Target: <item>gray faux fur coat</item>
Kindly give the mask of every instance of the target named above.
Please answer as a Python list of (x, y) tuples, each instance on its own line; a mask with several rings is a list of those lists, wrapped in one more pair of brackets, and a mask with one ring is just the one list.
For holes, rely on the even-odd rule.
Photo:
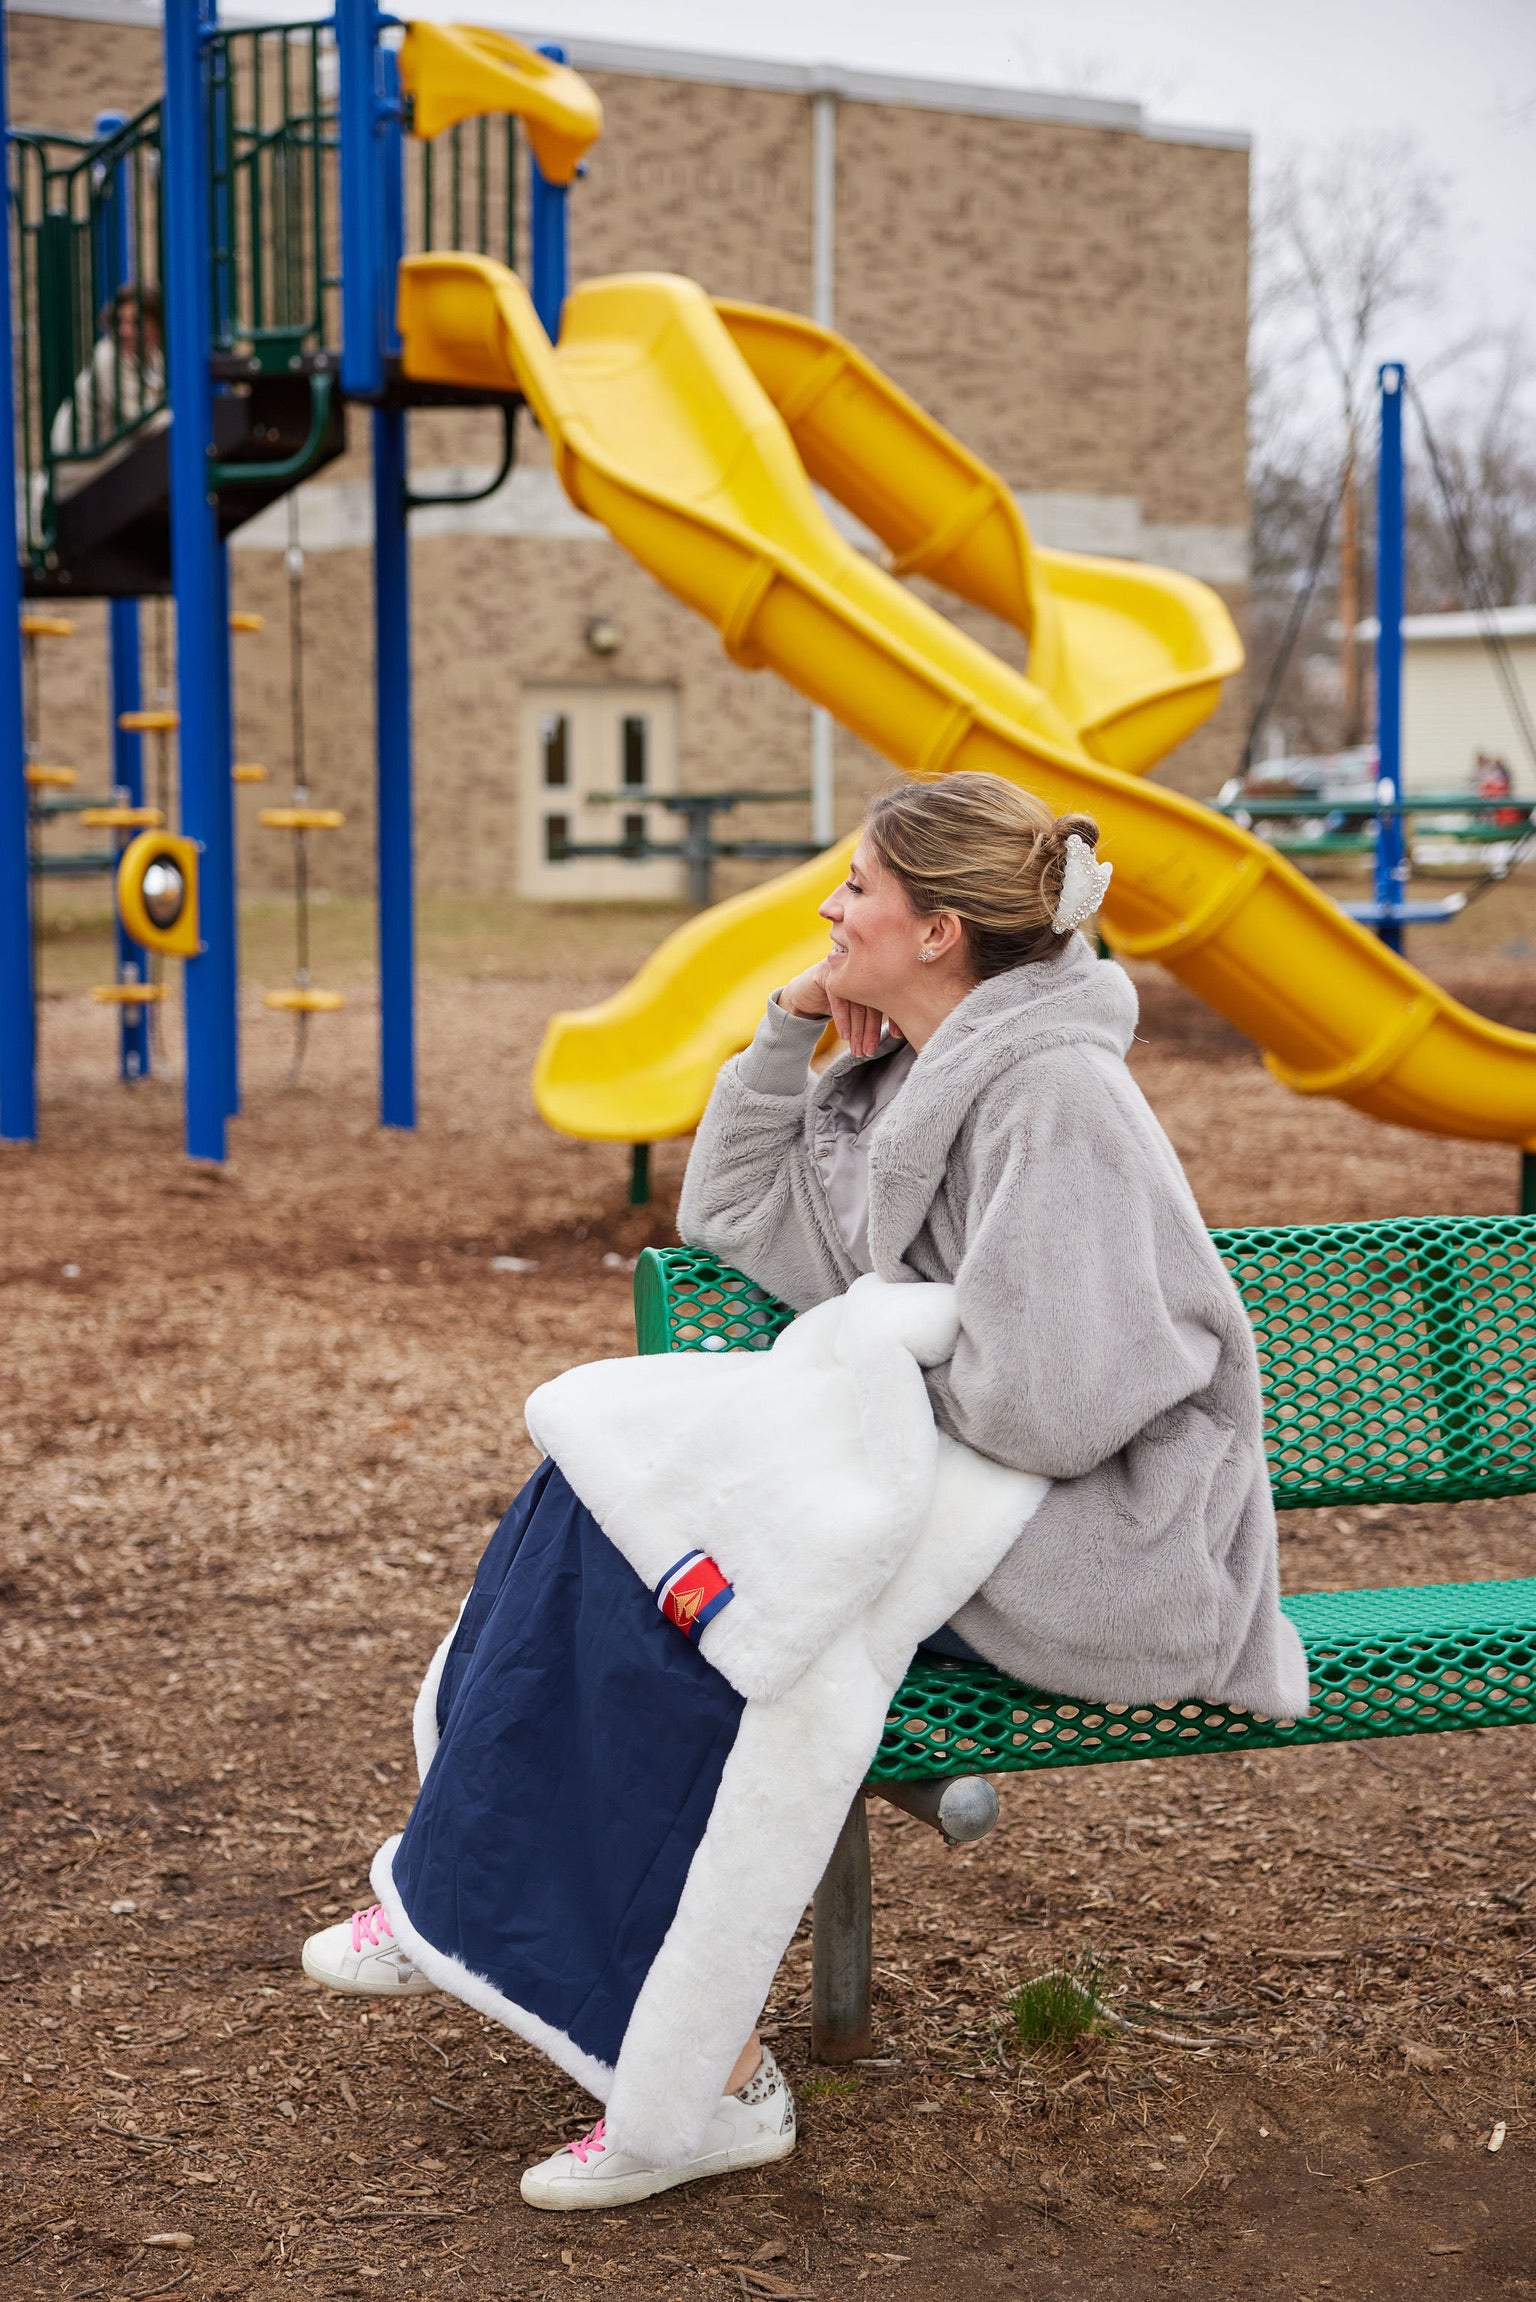
[[(1216, 1701), (1288, 1717), (1307, 1708), (1306, 1656), (1278, 1604), (1276, 1528), (1262, 1442), (1261, 1392), (1252, 1332), (1172, 1148), (1124, 1065), (1138, 1013), (1130, 978), (1076, 936), (1062, 956), (985, 981), (944, 1021), (877, 1118), (869, 1159), (869, 1264), (885, 1281), (953, 1281), (962, 1329), (952, 1357), (927, 1376), (940, 1426), (985, 1455), (1056, 1482), (1001, 1565), (954, 1619), (954, 1628), (999, 1667), (1046, 1690), (1122, 1702)], [(833, 1217), (814, 1146), (843, 1103), (871, 1106), (866, 1065), (845, 1056), (817, 1080), (806, 1069), (815, 1029), (771, 1022), (751, 1049), (723, 1067), (698, 1132), (679, 1207), (679, 1229), (802, 1310), (846, 1289), (860, 1272)]]

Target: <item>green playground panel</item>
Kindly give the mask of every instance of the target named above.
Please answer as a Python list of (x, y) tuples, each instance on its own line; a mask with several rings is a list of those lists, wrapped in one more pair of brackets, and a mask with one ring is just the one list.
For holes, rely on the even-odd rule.
[[(1536, 1439), (1527, 1405), (1536, 1375), (1536, 1217), (1452, 1218), (1215, 1230), (1212, 1235), (1253, 1320), (1263, 1376), (1270, 1471), (1276, 1506), (1459, 1499), (1536, 1492)], [(870, 1779), (905, 1780), (1393, 1736), (1536, 1721), (1536, 1578), (1502, 1582), (1304, 1594), (1282, 1602), (1306, 1643), (1313, 1676), (1313, 1709), (1304, 1721), (1273, 1720), (1200, 1702), (1136, 1706), (1086, 1702), (1028, 1688), (985, 1666), (919, 1656), (895, 1696)], [(752, 1280), (703, 1250), (646, 1250), (634, 1278), (640, 1352), (768, 1348), (795, 1313)]]

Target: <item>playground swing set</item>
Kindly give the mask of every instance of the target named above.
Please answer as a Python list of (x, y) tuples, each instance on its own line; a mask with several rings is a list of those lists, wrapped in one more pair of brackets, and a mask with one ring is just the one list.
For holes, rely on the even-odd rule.
[[(1522, 1153), (1522, 1201), (1536, 1202), (1536, 1040), (1469, 1013), (1401, 957), (1408, 898), (1400, 759), (1404, 369), (1380, 370), (1377, 896), (1355, 920), (1247, 827), (1146, 779), (1148, 770), (1209, 714), (1243, 657), (1230, 617), (1208, 587), (1170, 571), (1039, 548), (1005, 483), (832, 329), (653, 274), (567, 284), (568, 190), (602, 129), (597, 99), (560, 58), (483, 30), (387, 19), (367, 0), (308, 24), (221, 29), (205, 0), (168, 0), (165, 93), (130, 118), (104, 114), (94, 140), (10, 132), (19, 363), (0, 356), (0, 387), (19, 396), (21, 587), (39, 603), (105, 595), (113, 620), (114, 806), (143, 807), (137, 599), (176, 600), (178, 825), (142, 826), (116, 865), (125, 948), (111, 993), (129, 1017), (148, 953), (177, 952), (184, 962), (186, 1149), (220, 1160), (238, 1096), (236, 901), (226, 537), (341, 452), (345, 402), (367, 406), (372, 425), (381, 1121), (409, 1128), (416, 1120), (407, 518), (409, 410), (431, 404), (498, 410), (510, 469), (519, 407), (543, 428), (566, 491), (662, 583), (715, 625), (733, 661), (775, 671), (908, 774), (980, 767), (1022, 779), (1054, 805), (1093, 811), (1117, 868), (1102, 924), (1112, 950), (1164, 965), (1257, 1042), (1278, 1079), (1400, 1125), (1507, 1142)], [(720, 1062), (748, 1039), (768, 992), (821, 952), (817, 902), (846, 862), (846, 842), (687, 921), (612, 1000), (552, 1019), (534, 1069), (534, 1100), (552, 1127), (645, 1150), (696, 1125)], [(36, 1132), (27, 762), (19, 662), (0, 652), (0, 1137)], [(307, 980), (308, 842), (330, 825), (296, 753), (296, 790), (262, 822), (295, 840), (296, 980), (274, 998), (302, 1019), (335, 1002)], [(1028, 642), (1028, 674), (1010, 668), (910, 590), (916, 574), (1011, 622)], [(728, 792), (677, 795), (696, 893), (716, 853), (794, 850), (801, 842), (714, 840)], [(527, 141), (529, 284), (513, 270), (518, 150)], [(848, 542), (817, 500), (821, 488), (886, 546), (887, 566)], [(99, 316), (137, 313), (115, 355)], [(164, 366), (151, 348), (156, 314), (167, 322)]]
[[(652, 275), (565, 285), (566, 190), (602, 126), (597, 101), (557, 55), (459, 26), (390, 27), (368, 0), (309, 25), (222, 31), (201, 0), (166, 0), (164, 96), (90, 142), (12, 132), (25, 551), (10, 575), (19, 642), (0, 648), (0, 1137), (36, 1135), (29, 857), (32, 793), (23, 711), (21, 597), (111, 599), (117, 788), (124, 811), (143, 808), (136, 599), (175, 593), (178, 702), (150, 731), (179, 738), (179, 829), (114, 821), (121, 918), (138, 948), (184, 956), (187, 1151), (220, 1160), (238, 1096), (227, 533), (340, 452), (342, 401), (367, 404), (373, 423), (381, 1119), (415, 1124), (407, 558), (407, 412), (425, 403), (499, 408), (507, 431), (526, 405), (573, 500), (718, 631), (734, 662), (777, 672), (911, 775), (990, 769), (1098, 818), (1116, 869), (1102, 924), (1115, 952), (1164, 965), (1253, 1038), (1281, 1082), (1403, 1126), (1506, 1143), (1523, 1154), (1521, 1216), (1277, 1227), (1215, 1234), (1258, 1334), (1277, 1504), (1450, 1500), (1536, 1492), (1529, 1398), (1536, 1375), (1536, 1039), (1477, 1018), (1409, 966), (1397, 946), (1410, 911), (1401, 847), (1402, 367), (1382, 367), (1378, 574), (1379, 872), (1374, 936), (1243, 825), (1146, 780), (1147, 771), (1210, 713), (1243, 655), (1222, 603), (1181, 574), (1037, 548), (1006, 485), (832, 329)], [(896, 1695), (870, 1784), (957, 1841), (989, 1827), (995, 1771), (1536, 1722), (1536, 1579), (1290, 1598), (1314, 1666), (1313, 1715), (1275, 1722), (1196, 1703), (1131, 1709), (1045, 1695), (978, 1665), (921, 1660)], [(768, 994), (825, 948), (816, 906), (849, 855), (849, 842), (686, 922), (612, 1000), (551, 1021), (533, 1079), (544, 1118), (570, 1133), (641, 1147), (694, 1127), (721, 1061), (749, 1040)], [(640, 1349), (766, 1349), (792, 1313), (707, 1254), (645, 1254), (636, 1275)], [(830, 2060), (869, 2052), (869, 1861), (861, 1796), (816, 1899), (813, 2046)], [(53, 434), (111, 295), (153, 281), (169, 317), (167, 375), (83, 446)], [(303, 1020), (325, 1000), (306, 981), (304, 840), (322, 827), (305, 779), (297, 561), (290, 560), (295, 793), (268, 820), (295, 837), (299, 980), (280, 1000)], [(1028, 676), (1005, 665), (905, 587), (916, 573), (1013, 623), (1028, 641)], [(515, 122), (531, 146), (531, 292), (512, 267)], [(890, 565), (852, 549), (821, 508), (820, 486), (881, 540)], [(0, 423), (13, 424), (12, 344), (0, 340)], [(0, 236), (0, 339), (9, 325), (11, 240)], [(405, 130), (420, 150), (412, 199), (405, 198)], [(445, 194), (451, 247), (432, 245)]]
[[(1424, 403), (1400, 364), (1382, 369), (1382, 438), (1379, 468), (1379, 536), (1385, 580), (1379, 582), (1378, 670), (1392, 685), (1377, 716), (1392, 753), (1376, 746), (1345, 756), (1375, 783), (1370, 796), (1289, 796), (1247, 788), (1257, 763), (1257, 745), (1292, 660), (1321, 572), (1352, 459), (1347, 458), (1319, 522), (1309, 566), (1247, 732), (1240, 771), (1212, 804), (1245, 829), (1261, 823), (1278, 851), (1297, 861), (1347, 856), (1370, 856), (1375, 884), (1370, 900), (1340, 907), (1400, 952), (1404, 926), (1440, 924), (1458, 915), (1530, 857), (1536, 846), (1536, 807), (1515, 802), (1509, 772), (1500, 762), (1494, 790), (1407, 793), (1397, 772), (1401, 716), (1402, 535), (1405, 510), (1401, 410), (1405, 400), (1413, 405), (1457, 571), (1479, 625), (1482, 644), (1529, 766), (1536, 771), (1536, 711), (1526, 696)], [(1478, 849), (1485, 865), (1471, 887), (1437, 898), (1414, 900), (1407, 895), (1410, 863), (1418, 858), (1413, 826), (1428, 826), (1435, 849)], [(1386, 664), (1379, 641), (1387, 633)]]

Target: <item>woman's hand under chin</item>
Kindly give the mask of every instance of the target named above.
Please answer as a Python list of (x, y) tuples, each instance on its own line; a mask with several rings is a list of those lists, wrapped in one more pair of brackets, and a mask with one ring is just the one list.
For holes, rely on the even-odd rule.
[(884, 1027), (899, 1039), (901, 1030), (878, 1009), (841, 999), (827, 979), (836, 973), (837, 958), (830, 956), (781, 987), (776, 1001), (785, 1012), (809, 1019), (830, 1019), (852, 1054), (862, 1058), (876, 1053)]

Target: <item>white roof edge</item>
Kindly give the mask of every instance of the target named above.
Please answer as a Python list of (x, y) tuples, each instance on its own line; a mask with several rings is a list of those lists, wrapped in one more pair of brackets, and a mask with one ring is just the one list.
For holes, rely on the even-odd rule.
[(1196, 124), (1182, 124), (1143, 120), (1140, 133), (1148, 140), (1183, 145), (1202, 146), (1243, 151), (1251, 151), (1255, 139), (1249, 131)]
[(163, 21), (159, 0), (3, 0), (8, 15), (43, 15), (80, 20), (130, 25), (158, 32)]
[[(1536, 637), (1536, 604), (1518, 604), (1492, 609), (1487, 617), (1477, 611), (1461, 611), (1405, 616), (1401, 628), (1405, 640), (1461, 642), (1481, 641), (1490, 622), (1494, 632), (1505, 638)], [(1365, 619), (1355, 626), (1357, 640), (1374, 642), (1380, 634), (1376, 617)]]
[[(893, 105), (1137, 133), (1154, 141), (1248, 150), (1252, 138), (1244, 131), (1149, 122), (1140, 102), (1044, 90), (874, 72), (830, 62), (804, 64), (508, 26), (526, 40), (560, 39), (575, 68), (813, 96), (824, 92), (852, 102)], [(163, 17), (159, 0), (4, 0), (13, 13), (129, 24), (157, 30)], [(274, 5), (256, 12), (234, 1), (220, 12), (227, 23), (277, 22), (309, 15), (308, 7)], [(501, 16), (494, 3), (481, 16)]]
[(1140, 132), (1144, 120), (1140, 104), (1047, 90), (1035, 90), (880, 73), (830, 62), (801, 63), (554, 33), (522, 34), (526, 39), (561, 39), (575, 68), (694, 81), (803, 95), (830, 94), (847, 100), (976, 113)]

